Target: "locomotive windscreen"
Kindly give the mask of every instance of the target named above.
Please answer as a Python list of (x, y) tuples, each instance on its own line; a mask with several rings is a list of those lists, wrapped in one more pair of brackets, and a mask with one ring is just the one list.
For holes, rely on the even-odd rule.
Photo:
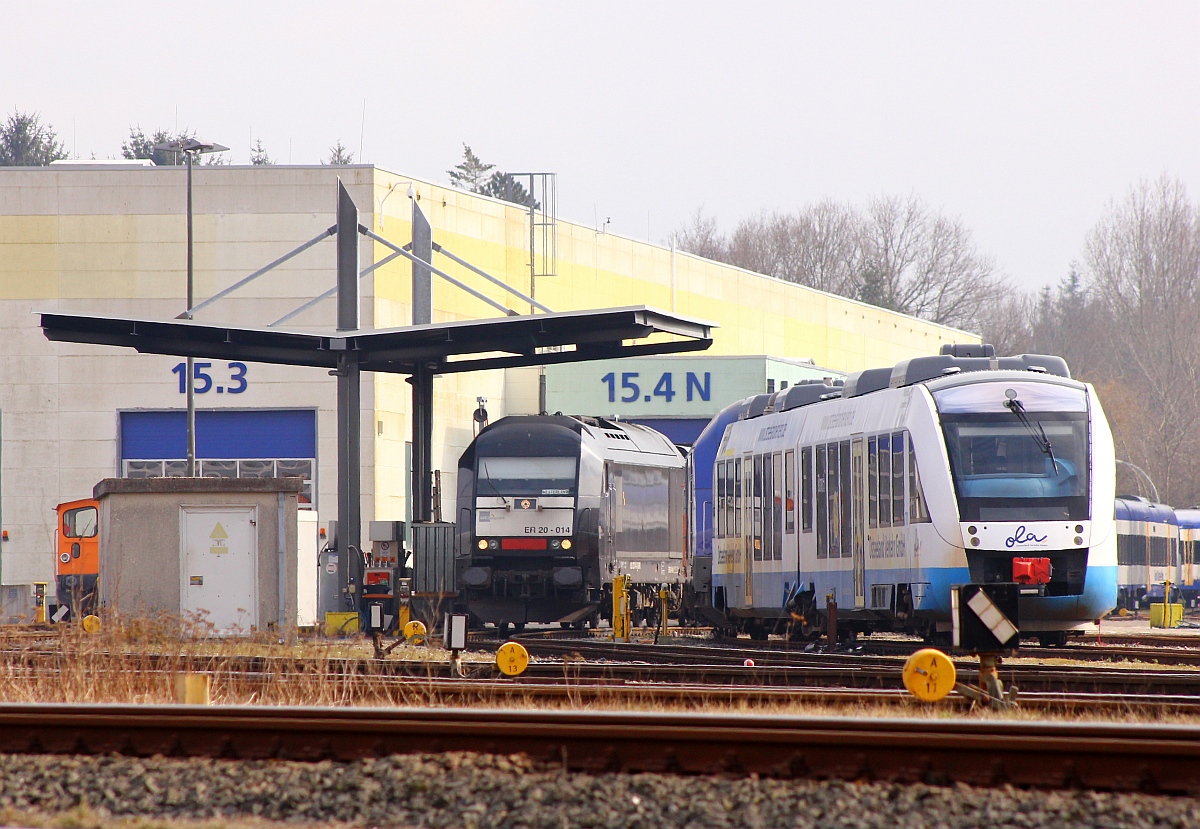
[(574, 495), (576, 485), (576, 459), (572, 457), (480, 457), (478, 461), (478, 495), (519, 496), (545, 496)]

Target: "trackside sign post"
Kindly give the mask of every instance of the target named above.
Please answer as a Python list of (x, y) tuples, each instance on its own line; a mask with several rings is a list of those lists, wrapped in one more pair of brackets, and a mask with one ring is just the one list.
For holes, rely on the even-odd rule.
[(1019, 646), (1018, 585), (1014, 583), (997, 583), (993, 584), (971, 584), (951, 587), (951, 605), (953, 645), (957, 648), (974, 653), (1001, 652), (1014, 650)]

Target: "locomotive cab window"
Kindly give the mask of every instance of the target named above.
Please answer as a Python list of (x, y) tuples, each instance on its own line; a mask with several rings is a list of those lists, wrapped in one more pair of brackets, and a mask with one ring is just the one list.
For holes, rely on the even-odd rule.
[(90, 538), (97, 536), (97, 526), (98, 512), (96, 507), (90, 506), (66, 511), (63, 515), (63, 535), (67, 538)]
[(572, 457), (480, 457), (478, 461), (479, 494), (487, 496), (541, 496), (574, 495), (576, 487), (576, 459)]

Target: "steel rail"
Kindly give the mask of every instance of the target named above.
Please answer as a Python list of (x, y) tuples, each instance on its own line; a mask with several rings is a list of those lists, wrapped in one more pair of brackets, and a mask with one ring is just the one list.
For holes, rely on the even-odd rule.
[(457, 709), (406, 709), (0, 704), (0, 753), (156, 755), (239, 759), (352, 760), (396, 754), (459, 751), (524, 754), (570, 771), (757, 774), (788, 778), (807, 777), (947, 784), (998, 785), (1200, 794), (1200, 729), (1183, 726), (1009, 722), (956, 720), (780, 717), (738, 714), (683, 714)]

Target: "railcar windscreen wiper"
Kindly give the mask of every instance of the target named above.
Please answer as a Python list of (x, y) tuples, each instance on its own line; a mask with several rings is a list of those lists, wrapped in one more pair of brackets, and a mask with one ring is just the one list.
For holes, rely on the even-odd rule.
[(1023, 406), (1014, 390), (1008, 389), (1005, 393), (1007, 400), (1002, 404), (1016, 416), (1052, 462), (1056, 476), (1058, 472), (1058, 464), (1053, 452), (1051, 443), (1040, 422), (1036, 423), (1036, 430), (1026, 414)]

